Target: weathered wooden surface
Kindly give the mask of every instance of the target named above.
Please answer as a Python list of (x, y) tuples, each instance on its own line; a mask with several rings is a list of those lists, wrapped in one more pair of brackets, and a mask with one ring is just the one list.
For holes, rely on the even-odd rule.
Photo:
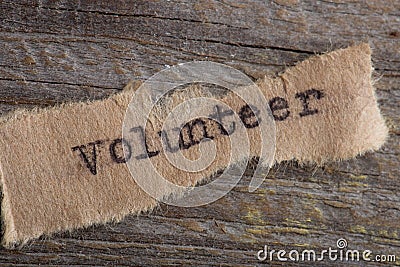
[[(4, 114), (17, 108), (53, 105), (60, 102), (102, 98), (117, 92), (131, 79), (145, 79), (168, 65), (195, 60), (210, 60), (224, 63), (239, 69), (255, 79), (265, 74), (274, 75), (285, 68), (314, 54), (346, 46), (358, 41), (368, 41), (373, 48), (373, 59), (379, 104), (390, 129), (390, 136), (386, 145), (380, 151), (339, 163), (333, 163), (321, 168), (310, 166), (299, 166), (294, 162), (287, 162), (275, 167), (261, 188), (252, 194), (247, 191), (248, 178), (220, 201), (204, 207), (187, 209), (162, 205), (151, 213), (128, 217), (121, 223), (104, 225), (43, 238), (17, 250), (0, 249), (0, 262), (5, 264), (106, 265), (152, 265), (175, 264), (208, 265), (259, 265), (255, 253), (267, 244), (276, 249), (311, 249), (320, 250), (336, 246), (336, 239), (346, 238), (351, 249), (371, 249), (374, 253), (397, 254), (397, 264), (400, 264), (400, 118), (400, 1), (347, 2), (343, 1), (230, 1), (226, 0), (174, 1), (0, 1), (0, 16), (0, 113)], [(326, 261), (319, 264), (341, 266), (347, 263)], [(347, 265), (366, 265), (364, 261)], [(297, 265), (309, 266), (309, 261)], [(276, 265), (286, 265), (275, 260)]]

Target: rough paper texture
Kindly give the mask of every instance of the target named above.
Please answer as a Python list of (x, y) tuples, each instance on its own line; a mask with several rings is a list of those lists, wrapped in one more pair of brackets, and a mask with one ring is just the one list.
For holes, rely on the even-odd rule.
[[(4, 227), (3, 244), (8, 246), (57, 231), (72, 229), (113, 220), (119, 220), (129, 213), (137, 213), (153, 208), (157, 203), (136, 185), (125, 163), (128, 158), (121, 153), (121, 146), (126, 141), (121, 139), (122, 120), (135, 88), (130, 85), (121, 93), (105, 100), (86, 103), (75, 103), (53, 108), (33, 111), (20, 111), (0, 121), (0, 148), (1, 180), (3, 193), (2, 212)], [(263, 78), (258, 84), (269, 103), (276, 122), (276, 162), (293, 159), (322, 163), (326, 161), (350, 158), (370, 150), (378, 149), (385, 141), (387, 130), (379, 111), (371, 82), (371, 52), (368, 45), (363, 44), (309, 59), (288, 70), (277, 78)], [(212, 121), (206, 122), (215, 137), (218, 153), (215, 163), (203, 171), (195, 174), (182, 172), (167, 163), (163, 153), (157, 153), (161, 147), (160, 138), (157, 134), (162, 115), (150, 117), (151, 123), (146, 130), (147, 148), (152, 154), (151, 160), (171, 181), (183, 185), (192, 185), (226, 167), (230, 146), (227, 135)], [(250, 138), (252, 154), (256, 156), (259, 141), (257, 131), (263, 124), (255, 126), (250, 115), (244, 119), (251, 127), (246, 128)], [(240, 113), (245, 104), (228, 93), (220, 99)], [(192, 144), (183, 149), (186, 156), (195, 158), (199, 148)], [(141, 155), (129, 155), (129, 160), (138, 160)], [(201, 95), (201, 91), (194, 88), (194, 95)], [(201, 137), (201, 133), (194, 133), (194, 138)], [(144, 144), (129, 144), (136, 147)]]

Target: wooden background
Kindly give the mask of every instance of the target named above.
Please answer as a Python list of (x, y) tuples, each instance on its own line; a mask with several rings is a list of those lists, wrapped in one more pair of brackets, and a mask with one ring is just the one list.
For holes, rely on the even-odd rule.
[[(337, 239), (346, 238), (351, 249), (371, 249), (374, 253), (397, 254), (397, 264), (400, 264), (400, 145), (400, 1), (299, 1), (295, 0), (255, 1), (206, 0), (198, 1), (91, 1), (87, 0), (59, 1), (14, 1), (0, 0), (0, 115), (22, 107), (43, 107), (63, 102), (103, 98), (120, 91), (130, 79), (143, 80), (169, 65), (196, 60), (208, 60), (225, 63), (242, 71), (255, 79), (265, 75), (275, 75), (286, 67), (313, 55), (362, 41), (369, 42), (372, 47), (377, 92), (380, 106), (390, 130), (390, 136), (385, 146), (377, 153), (370, 153), (353, 160), (330, 164), (321, 168), (313, 166), (300, 166), (294, 162), (285, 162), (274, 168), (260, 189), (253, 193), (246, 192), (249, 179), (245, 179), (232, 192), (219, 201), (204, 207), (187, 209), (162, 205), (153, 212), (139, 216), (130, 216), (120, 223), (103, 225), (42, 238), (16, 250), (0, 249), (0, 262), (6, 264), (103, 265), (162, 265), (166, 264), (248, 266), (260, 264), (255, 255), (266, 243), (276, 249), (326, 249), (330, 246), (335, 248)], [(326, 261), (318, 264), (325, 266), (342, 266), (347, 263)], [(363, 267), (366, 262), (346, 264)], [(292, 265), (307, 266), (311, 264), (306, 262)], [(370, 263), (381, 267), (385, 264)], [(290, 265), (274, 262), (278, 265)]]

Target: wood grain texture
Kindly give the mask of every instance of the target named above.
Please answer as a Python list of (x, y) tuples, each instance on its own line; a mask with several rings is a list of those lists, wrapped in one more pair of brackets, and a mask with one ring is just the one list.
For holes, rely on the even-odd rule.
[[(22, 107), (28, 108), (54, 105), (62, 102), (104, 98), (122, 89), (130, 79), (143, 80), (169, 65), (195, 60), (211, 60), (233, 66), (255, 79), (268, 75), (273, 75), (316, 53), (320, 53), (363, 41), (372, 45), (377, 93), (380, 106), (390, 130), (390, 136), (385, 146), (377, 153), (368, 153), (353, 160), (329, 164), (323, 167), (301, 166), (295, 162), (286, 162), (274, 167), (260, 189), (253, 193), (246, 192), (249, 179), (245, 177), (237, 187), (223, 199), (204, 207), (186, 209), (162, 205), (152, 212), (138, 216), (130, 216), (120, 223), (97, 226), (41, 238), (22, 248), (13, 250), (0, 249), (0, 263), (24, 265), (44, 264), (53, 265), (200, 265), (251, 266), (260, 264), (254, 254), (267, 244), (276, 249), (311, 249), (320, 250), (336, 246), (336, 239), (346, 238), (352, 249), (369, 249), (377, 253), (398, 255), (396, 264), (400, 265), (400, 86), (400, 1), (299, 1), (295, 0), (255, 1), (204, 0), (198, 1), (43, 1), (11, 1), (1, 0), (0, 5), (0, 115)], [(323, 266), (365, 266), (365, 262), (324, 262), (318, 263)], [(292, 265), (309, 266), (307, 262)], [(291, 265), (275, 261), (276, 265)], [(385, 266), (376, 262), (369, 265)]]

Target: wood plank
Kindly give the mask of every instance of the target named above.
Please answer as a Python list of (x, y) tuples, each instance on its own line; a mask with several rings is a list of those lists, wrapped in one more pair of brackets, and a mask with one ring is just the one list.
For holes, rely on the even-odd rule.
[[(2, 0), (0, 6), (0, 113), (4, 115), (18, 108), (45, 107), (65, 102), (104, 98), (121, 90), (129, 80), (144, 80), (169, 65), (196, 60), (210, 60), (227, 64), (244, 72), (254, 79), (267, 75), (274, 75), (312, 55), (347, 46), (355, 42), (367, 41), (372, 45), (377, 93), (381, 109), (390, 130), (390, 136), (385, 146), (379, 151), (350, 160), (319, 167), (299, 164), (293, 161), (275, 166), (260, 189), (253, 193), (247, 192), (248, 177), (244, 178), (234, 190), (221, 200), (204, 207), (186, 209), (162, 205), (151, 212), (137, 216), (132, 215), (121, 222), (91, 227), (36, 240), (21, 248), (13, 250), (0, 249), (0, 264), (36, 265), (41, 264), (64, 265), (204, 265), (253, 266), (260, 263), (254, 254), (267, 244), (276, 249), (311, 249), (320, 250), (336, 246), (336, 239), (346, 238), (352, 249), (370, 249), (376, 253), (397, 254), (400, 265), (400, 170), (399, 166), (400, 156), (400, 1), (345, 2), (341, 1), (245, 1), (212, 0), (194, 1), (103, 1), (98, 0), (62, 1), (10, 1)], [(285, 263), (274, 260), (275, 265), (310, 266), (307, 262)], [(343, 266), (343, 262), (323, 261), (320, 266)], [(350, 266), (364, 266), (366, 262), (346, 262)]]

